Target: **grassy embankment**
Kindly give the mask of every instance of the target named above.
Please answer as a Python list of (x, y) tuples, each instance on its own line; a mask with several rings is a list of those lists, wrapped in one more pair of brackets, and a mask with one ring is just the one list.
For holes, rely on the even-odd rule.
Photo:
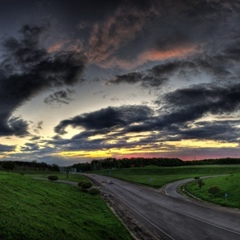
[[(173, 167), (162, 167), (150, 166), (142, 168), (117, 169), (115, 170), (105, 170), (97, 171), (97, 173), (114, 177), (132, 182), (138, 183), (146, 185), (157, 188), (161, 187), (168, 183), (179, 180), (183, 179), (190, 178), (223, 174), (230, 174), (230, 176), (226, 176), (207, 179), (203, 180), (205, 184), (200, 191), (196, 181), (188, 184), (187, 186), (187, 190), (194, 195), (207, 201), (213, 202), (219, 204), (232, 207), (240, 207), (240, 189), (239, 185), (240, 181), (240, 165), (205, 165), (203, 166), (195, 166)], [(208, 192), (209, 187), (217, 185), (220, 189), (222, 191), (213, 198)], [(228, 197), (226, 202), (225, 193), (228, 193)]]
[[(79, 188), (63, 184), (59, 184), (48, 181), (44, 181), (33, 179), (32, 176), (22, 175), (15, 173), (8, 173), (0, 171), (0, 187), (1, 191), (0, 210), (0, 239), (66, 239), (79, 239), (90, 240), (94, 239), (98, 240), (107, 239), (132, 239), (127, 231), (120, 222), (111, 212), (102, 199), (98, 196), (93, 196), (88, 193), (82, 192)], [(82, 181), (84, 177), (71, 175), (71, 177), (78, 181)], [(67, 177), (62, 175), (63, 179)]]
[[(192, 181), (194, 182), (189, 183), (185, 186), (187, 190), (188, 191), (192, 194), (206, 201), (218, 204), (225, 206), (228, 206), (236, 208), (240, 208), (240, 173), (236, 173), (228, 176), (223, 176), (214, 178), (202, 179), (205, 184), (200, 190), (197, 181)], [(220, 188), (220, 192), (216, 194), (213, 198), (213, 194), (208, 193), (208, 189), (213, 186), (217, 186)]]

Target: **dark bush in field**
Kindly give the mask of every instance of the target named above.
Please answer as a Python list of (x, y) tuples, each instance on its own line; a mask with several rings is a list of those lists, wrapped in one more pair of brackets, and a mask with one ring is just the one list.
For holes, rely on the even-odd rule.
[(81, 181), (83, 182), (78, 182), (78, 186), (81, 187), (82, 187), (83, 184), (87, 182), (85, 182)]
[(50, 181), (54, 181), (58, 180), (58, 176), (56, 176), (50, 175), (52, 176), (48, 176), (48, 178)]
[(215, 197), (217, 193), (218, 194), (220, 192), (220, 188), (217, 186), (213, 186), (208, 189), (208, 193), (212, 194), (213, 197)]
[(96, 195), (100, 194), (100, 190), (96, 188), (91, 188), (89, 191), (90, 194), (92, 195)]
[(92, 187), (93, 186), (92, 183), (88, 182), (86, 182), (82, 184), (81, 188), (84, 189), (88, 189)]

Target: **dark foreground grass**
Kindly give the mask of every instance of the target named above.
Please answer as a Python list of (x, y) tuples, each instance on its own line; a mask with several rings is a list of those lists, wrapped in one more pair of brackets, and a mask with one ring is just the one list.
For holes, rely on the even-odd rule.
[(117, 169), (111, 170), (106, 170), (96, 171), (95, 173), (106, 175), (125, 180), (146, 185), (157, 188), (161, 187), (168, 183), (179, 180), (189, 178), (193, 178), (197, 176), (203, 176), (223, 174), (227, 174), (240, 173), (240, 165), (205, 165), (203, 166), (195, 166), (173, 167), (161, 167), (151, 166), (140, 168)]
[(99, 196), (93, 196), (88, 193), (81, 192), (79, 188), (47, 181), (36, 180), (28, 176), (14, 173), (10, 173), (0, 172), (0, 187), (1, 191), (0, 208), (0, 239), (22, 239), (26, 240), (30, 239), (43, 240), (60, 239), (97, 240), (107, 239), (118, 240), (132, 239), (127, 231), (116, 217), (111, 212)]
[[(197, 181), (192, 181), (194, 182), (189, 183), (185, 186), (187, 190), (188, 191), (192, 194), (202, 199), (207, 201), (225, 206), (235, 207), (236, 208), (240, 208), (240, 173), (239, 173), (231, 175), (204, 179), (203, 180), (205, 184), (200, 190)], [(208, 189), (213, 186), (217, 186), (220, 188), (220, 192), (215, 196), (213, 198), (213, 195), (208, 193)]]

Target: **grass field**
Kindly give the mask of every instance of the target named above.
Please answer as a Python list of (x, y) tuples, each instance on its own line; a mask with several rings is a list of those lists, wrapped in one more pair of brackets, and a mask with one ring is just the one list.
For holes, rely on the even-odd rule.
[[(196, 181), (189, 183), (185, 186), (187, 190), (188, 191), (192, 194), (202, 199), (207, 201), (225, 206), (235, 207), (236, 208), (240, 208), (240, 173), (236, 173), (228, 176), (224, 176), (218, 177), (213, 178), (203, 179), (203, 181), (205, 184), (200, 190), (197, 182), (198, 181)], [(220, 189), (220, 191), (214, 198), (213, 195), (208, 193), (208, 189), (213, 186), (218, 186)]]
[[(0, 210), (0, 239), (49, 239), (47, 240), (56, 239), (100, 240), (105, 239), (119, 240), (132, 239), (130, 235), (120, 222), (112, 213), (103, 201), (99, 196), (93, 196), (88, 193), (83, 192), (78, 188), (63, 184), (59, 184), (48, 181), (43, 181), (34, 179), (30, 176), (25, 174), (0, 172), (0, 187), (1, 191)], [(80, 181), (84, 177), (71, 175), (71, 178)], [(63, 179), (66, 176), (62, 175)]]
[(199, 176), (204, 176), (222, 174), (227, 174), (240, 173), (240, 165), (205, 165), (203, 166), (195, 166), (173, 167), (163, 167), (149, 166), (141, 168), (132, 168), (122, 169), (106, 170), (96, 171), (95, 173), (106, 175), (133, 182), (142, 184), (157, 188), (161, 187), (168, 183), (178, 180)]

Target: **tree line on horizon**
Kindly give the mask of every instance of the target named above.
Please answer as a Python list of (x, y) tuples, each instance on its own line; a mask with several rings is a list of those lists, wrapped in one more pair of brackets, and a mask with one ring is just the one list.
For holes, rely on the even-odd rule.
[[(91, 171), (107, 169), (131, 168), (134, 167), (144, 167), (152, 165), (152, 166), (165, 167), (187, 166), (196, 165), (217, 165), (236, 164), (240, 164), (240, 158), (230, 158), (210, 159), (200, 160), (184, 161), (180, 159), (176, 158), (124, 158), (120, 159), (112, 158), (105, 158), (107, 159), (93, 160), (89, 164), (88, 162), (84, 163), (77, 163), (65, 168), (76, 168), (77, 172), (87, 171)], [(10, 162), (14, 165), (14, 169), (21, 170), (39, 170), (46, 171), (44, 170), (53, 171), (60, 171), (60, 167), (56, 164), (48, 164), (44, 162), (30, 161), (32, 162), (22, 161), (0, 161), (0, 167), (3, 168), (4, 164), (6, 167), (6, 162)]]
[(95, 160), (94, 160), (89, 163), (80, 163), (74, 164), (70, 167), (78, 169), (76, 170), (79, 171), (90, 171), (106, 169), (130, 168), (133, 167), (145, 167), (151, 165), (162, 167), (188, 166), (195, 165), (215, 165), (236, 164), (240, 164), (240, 158), (232, 158), (210, 159), (201, 160), (183, 161), (183, 160), (176, 158), (125, 158), (121, 159), (111, 158), (105, 158), (107, 159)]
[(1, 161), (0, 163), (0, 167), (4, 169), (5, 168), (21, 170), (39, 170), (46, 171), (44, 170), (53, 171), (59, 171), (59, 166), (56, 164), (48, 164), (44, 162), (30, 161), (32, 162), (22, 161)]

